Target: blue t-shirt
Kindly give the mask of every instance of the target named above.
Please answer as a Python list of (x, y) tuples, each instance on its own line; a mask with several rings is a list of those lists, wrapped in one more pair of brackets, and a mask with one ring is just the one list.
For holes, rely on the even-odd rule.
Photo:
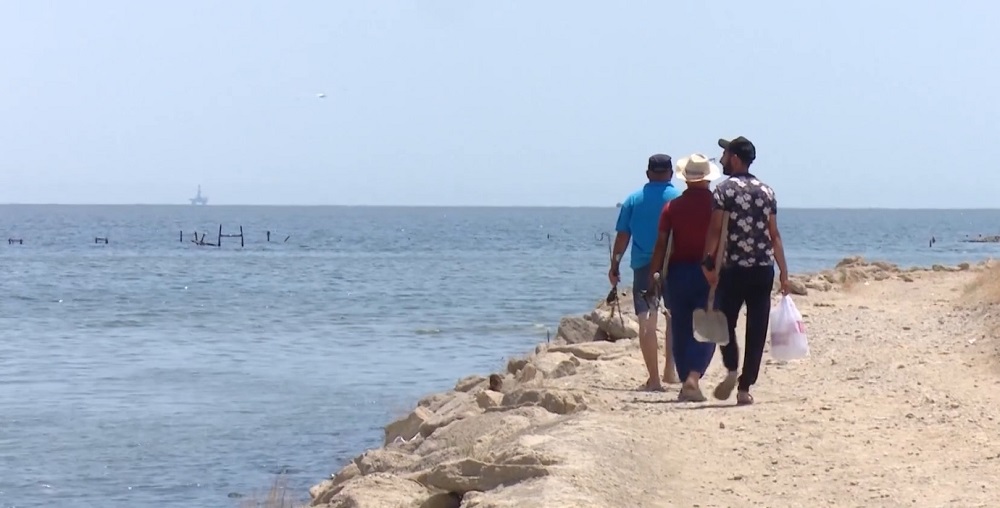
[(653, 252), (658, 235), (658, 223), (661, 211), (667, 202), (679, 196), (681, 192), (668, 181), (666, 182), (649, 182), (641, 189), (631, 194), (622, 204), (616, 226), (616, 231), (631, 234), (631, 258), (630, 265), (633, 270), (647, 266), (651, 261)]

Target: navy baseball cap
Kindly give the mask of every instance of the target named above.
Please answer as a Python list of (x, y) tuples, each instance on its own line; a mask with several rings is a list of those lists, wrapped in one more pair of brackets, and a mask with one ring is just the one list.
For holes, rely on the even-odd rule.
[(725, 150), (729, 150), (730, 153), (740, 158), (744, 163), (748, 164), (754, 161), (756, 156), (755, 147), (752, 142), (743, 136), (740, 136), (731, 140), (719, 139), (718, 145)]
[(672, 160), (670, 156), (665, 154), (655, 154), (649, 157), (647, 170), (654, 172), (667, 172), (673, 170)]

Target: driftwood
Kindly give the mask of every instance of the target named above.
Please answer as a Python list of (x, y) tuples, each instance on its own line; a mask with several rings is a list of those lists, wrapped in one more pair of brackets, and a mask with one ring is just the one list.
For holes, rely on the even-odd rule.
[(961, 241), (968, 243), (1000, 243), (1000, 235), (991, 235), (989, 236), (980, 236), (976, 238), (968, 238)]

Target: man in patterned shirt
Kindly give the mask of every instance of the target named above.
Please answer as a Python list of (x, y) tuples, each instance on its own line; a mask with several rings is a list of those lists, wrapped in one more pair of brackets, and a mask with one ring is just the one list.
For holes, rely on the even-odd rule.
[[(706, 277), (710, 284), (717, 284), (717, 307), (726, 314), (729, 330), (729, 343), (722, 347), (723, 360), (728, 372), (727, 377), (716, 387), (714, 394), (717, 399), (727, 400), (738, 383), (737, 403), (742, 405), (754, 403), (749, 390), (756, 383), (765, 345), (770, 311), (770, 301), (776, 262), (780, 271), (781, 292), (788, 294), (788, 275), (783, 246), (776, 219), (777, 207), (774, 190), (748, 171), (756, 156), (755, 147), (748, 139), (741, 136), (731, 140), (719, 139), (719, 146), (724, 150), (721, 160), (723, 171), (729, 178), (717, 186), (713, 193), (713, 212), (707, 237), (703, 265)], [(735, 331), (737, 319), (744, 303), (747, 309), (743, 373), (738, 378), (739, 354)], [(714, 259), (720, 239), (724, 213), (728, 215), (727, 242), (723, 259)], [(718, 263), (722, 265), (717, 277), (713, 270)]]

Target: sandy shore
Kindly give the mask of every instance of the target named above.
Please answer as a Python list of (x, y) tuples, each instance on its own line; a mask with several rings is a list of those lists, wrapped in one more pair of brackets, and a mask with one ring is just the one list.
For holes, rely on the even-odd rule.
[[(410, 415), (386, 427), (385, 447), (365, 452), (330, 479), (310, 489), (313, 505), (338, 507), (489, 508), (625, 507), (988, 506), (1000, 501), (1000, 373), (997, 369), (998, 345), (994, 334), (1000, 315), (992, 304), (1000, 294), (1000, 266), (984, 264), (901, 271), (888, 263), (867, 263), (854, 257), (827, 272), (796, 277), (796, 303), (804, 315), (812, 353), (806, 360), (782, 364), (765, 357), (753, 407), (735, 407), (735, 402), (677, 403), (677, 384), (660, 394), (634, 391), (646, 378), (636, 339), (592, 340), (634, 336), (634, 315), (624, 328), (610, 324), (602, 305), (586, 316), (564, 318), (554, 342), (540, 345), (532, 355), (513, 360), (492, 380), (476, 376), (459, 381), (454, 391), (425, 397)], [(707, 395), (725, 372), (717, 352), (705, 382)]]

